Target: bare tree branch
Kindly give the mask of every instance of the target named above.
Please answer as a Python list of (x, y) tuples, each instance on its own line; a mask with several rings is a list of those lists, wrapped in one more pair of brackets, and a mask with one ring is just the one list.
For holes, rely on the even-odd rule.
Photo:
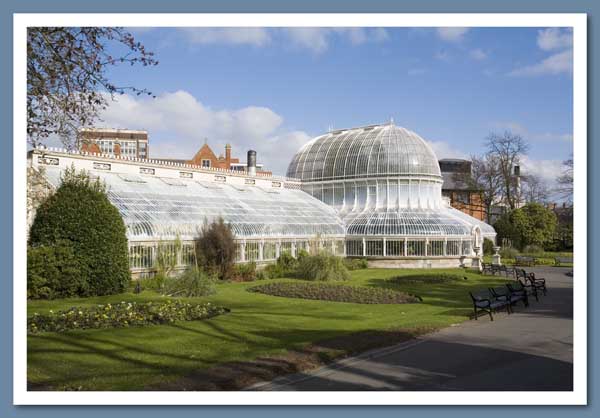
[(500, 135), (492, 133), (487, 137), (485, 144), (487, 148), (487, 154), (495, 159), (499, 171), (498, 175), (500, 176), (502, 184), (502, 197), (505, 203), (509, 206), (511, 210), (516, 208), (520, 199), (516, 178), (513, 174), (513, 170), (516, 165), (520, 166), (522, 157), (527, 154), (529, 147), (525, 140), (520, 136), (507, 131)]
[[(122, 28), (75, 27), (34, 27), (28, 29), (27, 60), (27, 82), (28, 142), (33, 146), (41, 145), (51, 136), (57, 135), (69, 149), (78, 147), (78, 131), (80, 127), (91, 125), (97, 118), (101, 110), (105, 109), (108, 104), (108, 98), (131, 91), (138, 95), (142, 94), (153, 95), (149, 91), (131, 86), (117, 86), (106, 77), (107, 67), (122, 64), (150, 66), (159, 64), (153, 53), (149, 51), (128, 32)], [(116, 45), (127, 50), (122, 56), (112, 57), (108, 47), (112, 45)]]

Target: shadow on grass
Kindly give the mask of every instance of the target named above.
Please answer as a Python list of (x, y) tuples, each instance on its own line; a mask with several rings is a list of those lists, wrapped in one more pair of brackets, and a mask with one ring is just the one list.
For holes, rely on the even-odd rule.
[[(251, 361), (235, 361), (219, 364), (214, 367), (197, 370), (179, 379), (146, 387), (145, 390), (193, 390), (197, 391), (216, 390), (240, 390), (250, 385), (263, 381), (270, 381), (278, 376), (296, 373), (315, 368), (342, 357), (363, 352), (373, 348), (389, 346), (406, 341), (431, 329), (420, 329), (408, 331), (369, 331), (354, 333), (345, 333), (335, 330), (307, 330), (303, 331), (295, 330), (288, 333), (276, 332), (257, 332), (256, 335), (275, 341), (279, 340), (288, 342), (292, 339), (298, 340), (298, 347), (289, 349), (285, 354), (274, 356), (261, 356)], [(318, 342), (306, 345), (299, 342), (318, 338)]]
[[(288, 350), (280, 355), (260, 355), (249, 361), (231, 361), (222, 363), (217, 359), (191, 359), (189, 355), (182, 355), (138, 344), (119, 341), (115, 339), (88, 335), (74, 335), (44, 334), (33, 337), (43, 342), (44, 347), (58, 344), (59, 348), (37, 348), (29, 350), (30, 367), (43, 367), (46, 374), (59, 377), (28, 384), (29, 390), (103, 390), (79, 382), (110, 382), (111, 378), (119, 381), (119, 390), (238, 390), (256, 382), (270, 380), (281, 375), (298, 372), (320, 366), (342, 356), (358, 353), (372, 348), (390, 345), (412, 338), (426, 330), (396, 331), (370, 331), (351, 333), (338, 330), (324, 330), (254, 331), (252, 340), (211, 323), (211, 337), (221, 336), (239, 343), (248, 343), (254, 351)], [(68, 373), (61, 369), (59, 362), (51, 364), (40, 363), (36, 355), (72, 353), (76, 367)], [(205, 335), (201, 330), (193, 329), (177, 323), (169, 326), (179, 330), (199, 334), (199, 345)], [(147, 377), (148, 386), (140, 387), (132, 383), (127, 384), (128, 377)], [(88, 356), (99, 356), (99, 361), (91, 361)], [(99, 367), (98, 365), (111, 363), (113, 367)], [(122, 364), (123, 369), (119, 370), (118, 364)], [(113, 387), (105, 390), (117, 390)]]

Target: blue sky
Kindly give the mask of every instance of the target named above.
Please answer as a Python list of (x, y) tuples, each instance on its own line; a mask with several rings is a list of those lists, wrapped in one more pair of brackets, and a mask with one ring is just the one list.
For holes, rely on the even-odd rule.
[(523, 136), (532, 146), (524, 168), (550, 181), (572, 150), (572, 33), (566, 28), (372, 28), (335, 29), (327, 28), (282, 29), (249, 28), (155, 28), (132, 29), (136, 37), (155, 53), (160, 64), (154, 68), (116, 67), (108, 75), (119, 84), (146, 87), (157, 95), (157, 99), (123, 96), (106, 111), (99, 125), (149, 130), (152, 156), (190, 158), (206, 138), (217, 154), (228, 141), (241, 158), (249, 147), (258, 150), (260, 160), (276, 173), (283, 174), (295, 150), (312, 137), (326, 132), (328, 127), (341, 128), (387, 122), (392, 117), (396, 124), (414, 131), (431, 143), (439, 157), (460, 157), (483, 152), (482, 144), (488, 133), (510, 130)]

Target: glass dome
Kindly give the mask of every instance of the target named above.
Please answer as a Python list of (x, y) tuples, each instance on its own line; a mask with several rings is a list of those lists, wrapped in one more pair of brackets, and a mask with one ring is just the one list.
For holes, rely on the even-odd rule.
[(451, 207), (442, 197), (442, 186), (443, 182), (437, 157), (427, 142), (415, 133), (391, 123), (336, 131), (316, 137), (298, 151), (289, 165), (287, 175), (301, 180), (303, 190), (335, 209), (345, 225), (347, 252), (349, 256), (412, 257), (450, 256), (455, 257), (471, 254), (474, 246), (480, 246), (483, 238), (495, 239), (496, 233), (492, 227), (477, 219)]
[(441, 174), (437, 159), (431, 147), (416, 133), (390, 123), (385, 125), (376, 125), (335, 131), (319, 136), (303, 146), (293, 158), (288, 168), (287, 176), (300, 179), (304, 182), (315, 182), (327, 180), (365, 178), (393, 176), (415, 176), (440, 178)]

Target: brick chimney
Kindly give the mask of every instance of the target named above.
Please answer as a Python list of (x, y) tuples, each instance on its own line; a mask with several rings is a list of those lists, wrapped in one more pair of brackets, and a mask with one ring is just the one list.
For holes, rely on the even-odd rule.
[(231, 160), (231, 146), (230, 144), (226, 144), (225, 149), (225, 158), (228, 170), (230, 168)]

